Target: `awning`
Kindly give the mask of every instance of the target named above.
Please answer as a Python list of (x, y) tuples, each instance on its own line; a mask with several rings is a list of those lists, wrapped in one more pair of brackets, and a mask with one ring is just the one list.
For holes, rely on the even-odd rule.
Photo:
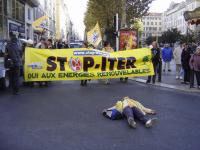
[(194, 24), (198, 25), (199, 23), (200, 25), (200, 7), (198, 8), (197, 8), (193, 11), (188, 11), (184, 12), (184, 15), (185, 21), (189, 22), (188, 23), (193, 25)]

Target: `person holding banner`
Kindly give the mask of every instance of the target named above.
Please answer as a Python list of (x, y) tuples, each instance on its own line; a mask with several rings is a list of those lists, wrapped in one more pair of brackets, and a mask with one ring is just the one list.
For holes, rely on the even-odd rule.
[[(114, 51), (109, 42), (107, 41), (105, 41), (104, 44), (104, 48), (101, 50), (103, 51), (111, 53), (114, 52)], [(106, 79), (105, 82), (105, 84), (110, 84), (110, 79)]]
[(161, 61), (160, 50), (157, 45), (157, 43), (155, 40), (152, 44), (153, 48), (151, 49), (152, 55), (152, 61), (154, 69), (154, 72), (153, 79), (152, 76), (148, 76), (148, 78), (146, 82), (147, 84), (151, 82), (151, 78), (152, 80), (152, 83), (155, 84), (156, 77), (157, 71), (157, 67), (158, 65)]
[[(129, 46), (127, 42), (125, 42), (124, 45), (123, 50), (128, 50), (129, 48)], [(128, 79), (128, 77), (124, 77), (126, 78), (120, 78), (120, 81), (126, 83), (127, 83)]]
[[(79, 85), (83, 86), (87, 86), (87, 80), (81, 80), (81, 84)], [(88, 48), (88, 43), (84, 42), (83, 45), (82, 49), (83, 48)]]

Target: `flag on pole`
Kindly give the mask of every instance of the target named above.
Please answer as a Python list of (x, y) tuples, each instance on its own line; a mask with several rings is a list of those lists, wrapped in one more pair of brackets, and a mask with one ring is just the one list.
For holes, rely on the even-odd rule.
[(100, 28), (98, 21), (97, 23), (93, 29), (88, 32), (87, 33), (87, 39), (88, 43), (94, 45), (95, 47), (99, 45), (101, 43), (102, 39)]
[(47, 29), (46, 22), (48, 20), (48, 16), (44, 15), (46, 16), (43, 16), (39, 18), (32, 23), (33, 28), (38, 31), (43, 32), (44, 29)]

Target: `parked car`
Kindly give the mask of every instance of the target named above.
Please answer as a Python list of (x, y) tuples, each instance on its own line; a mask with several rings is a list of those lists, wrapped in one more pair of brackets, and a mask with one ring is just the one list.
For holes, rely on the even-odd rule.
[(71, 43), (69, 44), (70, 48), (82, 48), (82, 45), (84, 44), (80, 43)]
[(7, 70), (4, 66), (4, 55), (7, 42), (6, 40), (0, 40), (0, 89), (4, 89), (3, 90), (9, 87), (9, 81), (8, 68)]

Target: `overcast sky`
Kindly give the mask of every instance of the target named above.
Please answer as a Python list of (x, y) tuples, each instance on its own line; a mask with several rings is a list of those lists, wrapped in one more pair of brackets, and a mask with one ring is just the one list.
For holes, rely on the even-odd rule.
[[(70, 16), (76, 30), (82, 38), (84, 34), (84, 22), (83, 24), (84, 14), (85, 13), (87, 6), (87, 1), (89, 0), (66, 0), (66, 3), (67, 1)], [(150, 8), (150, 12), (164, 12), (169, 6), (172, 1), (176, 2), (180, 2), (184, 0), (156, 0), (151, 4)]]

